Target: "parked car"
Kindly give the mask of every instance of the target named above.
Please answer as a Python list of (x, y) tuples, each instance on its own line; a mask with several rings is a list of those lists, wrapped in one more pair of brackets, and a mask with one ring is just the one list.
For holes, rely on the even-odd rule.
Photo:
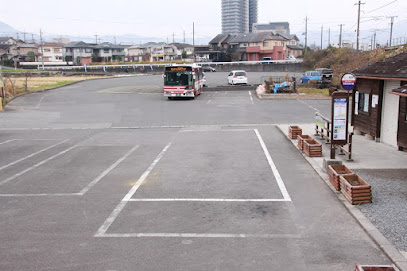
[(287, 60), (297, 60), (295, 56), (291, 55), (289, 55), (288, 57), (287, 55)]
[(203, 78), (202, 79), (204, 88), (205, 87), (208, 85), (206, 84), (207, 80), (205, 75), (203, 72)]
[(321, 88), (330, 87), (333, 75), (333, 73), (332, 69), (324, 68), (317, 68), (316, 71), (320, 74), (321, 78)]
[(247, 84), (248, 82), (247, 74), (245, 71), (241, 70), (237, 70), (235, 71), (231, 71), (228, 76), (227, 79), (228, 80), (228, 84), (234, 85), (237, 84)]
[(203, 66), (202, 69), (204, 72), (216, 72), (216, 69), (210, 66)]
[(321, 81), (321, 76), (319, 72), (317, 71), (307, 71), (307, 72), (303, 74), (300, 80), (301, 80), (301, 83), (308, 83), (310, 81), (317, 81), (317, 83), (320, 83)]

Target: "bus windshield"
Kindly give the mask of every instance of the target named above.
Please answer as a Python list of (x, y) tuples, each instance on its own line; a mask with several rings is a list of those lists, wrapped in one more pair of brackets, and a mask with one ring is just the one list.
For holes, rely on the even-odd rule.
[(191, 73), (189, 72), (166, 72), (165, 75), (165, 85), (193, 85), (193, 78)]

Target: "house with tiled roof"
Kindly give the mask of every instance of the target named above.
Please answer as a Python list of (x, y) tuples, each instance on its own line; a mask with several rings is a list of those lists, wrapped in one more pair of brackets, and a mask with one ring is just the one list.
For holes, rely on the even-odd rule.
[(298, 56), (302, 55), (303, 48), (298, 45), (298, 39), (295, 35), (283, 34), (276, 34), (270, 31), (268, 32), (246, 33), (234, 35), (222, 34), (218, 35), (211, 41), (209, 43), (213, 50), (219, 50), (228, 53), (233, 56), (234, 60), (245, 61), (259, 61), (265, 58), (272, 58), (272, 60), (285, 60), (290, 55)]

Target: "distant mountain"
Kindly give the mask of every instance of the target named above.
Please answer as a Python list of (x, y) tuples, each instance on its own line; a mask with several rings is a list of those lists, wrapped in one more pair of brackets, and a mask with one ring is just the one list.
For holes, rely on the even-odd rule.
[(19, 31), (7, 24), (2, 22), (0, 22), (0, 36), (10, 36), (15, 37)]

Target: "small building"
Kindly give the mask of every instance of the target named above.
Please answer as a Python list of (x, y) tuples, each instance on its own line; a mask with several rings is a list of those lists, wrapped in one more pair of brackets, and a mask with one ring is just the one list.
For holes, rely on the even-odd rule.
[(125, 50), (126, 49), (130, 47), (131, 46), (123, 45), (119, 45), (108, 42), (104, 42), (97, 45), (93, 46), (93, 56), (99, 61), (97, 62), (104, 61), (102, 62), (124, 61), (125, 55), (126, 55)]
[(92, 63), (93, 50), (94, 48), (97, 44), (91, 44), (80, 41), (81, 42), (71, 42), (65, 45), (63, 50), (64, 60), (67, 61), (72, 61), (74, 64), (79, 65), (89, 64)]
[(384, 143), (400, 150), (407, 150), (407, 119), (406, 115), (407, 107), (407, 94), (406, 90), (407, 80), (407, 51), (400, 54), (360, 68), (353, 71), (357, 78), (357, 83), (353, 93), (352, 112), (352, 121), (355, 131), (365, 134), (375, 139), (376, 141)]
[(194, 48), (194, 46), (189, 44), (183, 43), (173, 43), (169, 44), (172, 45), (176, 47), (177, 58), (182, 59), (183, 52), (185, 52), (184, 55), (185, 53), (187, 57), (185, 58), (193, 58)]
[(131, 62), (149, 62), (150, 60), (150, 56), (147, 47), (140, 45), (134, 45), (136, 46), (132, 46), (127, 49), (128, 55), (128, 60)]
[[(46, 62), (62, 62), (63, 60), (63, 54), (62, 49), (64, 45), (63, 44), (55, 43), (44, 43), (43, 48), (43, 60)], [(41, 53), (41, 46), (38, 47), (38, 52)], [(40, 59), (41, 61), (41, 56)]]

